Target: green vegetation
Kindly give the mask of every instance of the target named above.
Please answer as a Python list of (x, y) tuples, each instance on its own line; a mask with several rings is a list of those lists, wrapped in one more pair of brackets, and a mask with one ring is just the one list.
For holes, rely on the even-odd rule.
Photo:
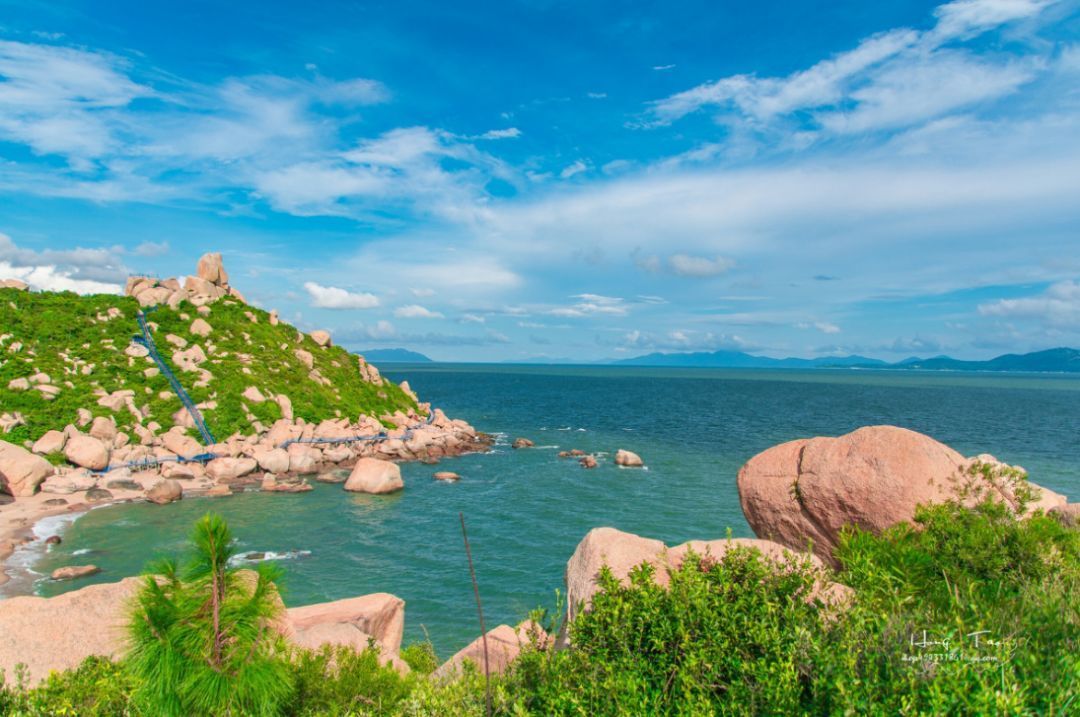
[[(133, 424), (156, 422), (167, 431), (181, 405), (164, 376), (144, 373), (155, 365), (149, 358), (125, 355), (133, 336), (139, 332), (136, 316), (139, 306), (133, 298), (104, 295), (82, 296), (71, 293), (26, 292), (0, 288), (0, 360), (0, 402), (3, 412), (19, 412), (27, 422), (2, 437), (9, 442), (35, 440), (48, 430), (76, 422), (78, 408), (86, 408), (96, 416), (114, 416), (120, 430), (133, 436)], [(212, 402), (216, 407), (203, 410), (208, 426), (220, 441), (235, 433), (253, 433), (244, 406), (266, 427), (282, 415), (274, 401), (255, 404), (240, 396), (248, 386), (255, 386), (266, 396), (284, 394), (290, 398), (295, 416), (314, 422), (336, 417), (378, 416), (416, 407), (414, 401), (392, 382), (379, 387), (365, 381), (359, 373), (357, 359), (341, 347), (322, 348), (287, 324), (270, 325), (268, 312), (226, 298), (211, 305), (211, 313), (203, 317), (213, 328), (209, 338), (191, 334), (190, 326), (200, 315), (185, 301), (175, 311), (164, 305), (148, 315), (159, 350), (169, 363), (176, 348), (165, 339), (170, 334), (203, 347), (209, 358), (201, 367), (214, 375), (207, 386), (195, 386), (201, 373), (174, 371), (196, 403)], [(34, 389), (20, 391), (7, 388), (11, 380), (29, 377), (41, 371), (61, 390), (51, 401)], [(147, 416), (137, 418), (125, 407), (116, 412), (97, 404), (99, 393), (133, 389), (135, 406)], [(322, 383), (308, 376), (312, 372), (294, 352), (298, 349), (309, 352)]]
[[(919, 511), (916, 526), (900, 525), (879, 536), (853, 530), (844, 535), (837, 556), (841, 566), (832, 577), (854, 588), (854, 597), (842, 607), (828, 606), (815, 597), (820, 575), (808, 564), (780, 568), (750, 549), (734, 549), (719, 559), (690, 555), (665, 589), (656, 586), (650, 566), (639, 566), (625, 586), (605, 571), (592, 607), (568, 627), (572, 648), (554, 652), (535, 645), (525, 650), (508, 673), (493, 680), (493, 709), (498, 715), (901, 715), (950, 714), (1067, 715), (1080, 713), (1080, 532), (1042, 514), (1020, 521), (1002, 505), (986, 502), (973, 509), (950, 503)], [(327, 648), (317, 653), (267, 650), (266, 659), (279, 659), (290, 691), (276, 715), (484, 715), (484, 676), (472, 666), (455, 679), (436, 680), (425, 675), (436, 662), (428, 644), (402, 651), (415, 671), (404, 677), (378, 663), (377, 653)], [(0, 713), (16, 715), (87, 714), (145, 714), (133, 698), (146, 688), (146, 675), (128, 660), (118, 665), (94, 659), (34, 690), (0, 689)]]
[(283, 638), (272, 631), (271, 624), (284, 610), (273, 581), (280, 576), (280, 569), (263, 562), (255, 572), (229, 567), (229, 560), (235, 553), (233, 537), (221, 517), (210, 514), (197, 521), (192, 537), (193, 555), (182, 571), (173, 560), (164, 560), (157, 564), (141, 589), (129, 627), (131, 648), (127, 660), (138, 686), (134, 697), (147, 713), (171, 717), (199, 714), (228, 715), (279, 715), (283, 701), (293, 692), (288, 668), (280, 656), (286, 651)]

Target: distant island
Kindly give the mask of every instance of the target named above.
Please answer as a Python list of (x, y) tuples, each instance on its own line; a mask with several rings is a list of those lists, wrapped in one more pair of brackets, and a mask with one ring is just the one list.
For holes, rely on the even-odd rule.
[(368, 361), (384, 363), (428, 363), (434, 360), (423, 354), (402, 348), (389, 348), (385, 349), (373, 349), (359, 352)]
[(793, 358), (778, 359), (734, 351), (686, 353), (656, 353), (615, 361), (614, 365), (639, 366), (808, 369), (825, 368), (856, 368), (902, 370), (1029, 372), (1055, 372), (1080, 373), (1080, 350), (1069, 348), (1056, 348), (1024, 354), (1007, 354), (985, 361), (960, 360), (945, 356), (925, 358), (912, 357), (895, 363), (854, 355), (842, 357), (823, 357), (811, 359)]

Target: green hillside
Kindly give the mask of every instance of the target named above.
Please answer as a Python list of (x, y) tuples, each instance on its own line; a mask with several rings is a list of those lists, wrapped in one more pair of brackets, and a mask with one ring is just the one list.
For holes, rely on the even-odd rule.
[[(165, 377), (155, 371), (150, 357), (128, 355), (132, 336), (139, 333), (137, 321), (138, 302), (134, 298), (105, 295), (82, 296), (71, 293), (29, 292), (0, 288), (0, 414), (20, 414), (25, 421), (0, 437), (14, 443), (36, 439), (46, 432), (76, 422), (78, 409), (87, 409), (95, 416), (114, 416), (119, 430), (132, 434), (135, 424), (158, 423), (162, 432), (174, 425), (173, 415), (182, 407)], [(314, 422), (329, 418), (385, 415), (416, 408), (416, 402), (399, 387), (386, 380), (381, 386), (364, 380), (356, 356), (337, 346), (319, 347), (309, 336), (282, 322), (271, 326), (270, 313), (228, 298), (212, 304), (204, 316), (186, 301), (175, 310), (163, 305), (148, 315), (158, 348), (195, 402), (211, 405), (202, 411), (207, 424), (219, 441), (235, 433), (252, 434), (252, 416), (267, 427), (281, 416), (281, 408), (273, 399), (257, 404), (240, 395), (252, 385), (267, 397), (283, 394), (290, 399), (295, 417)], [(171, 334), (191, 346), (200, 345), (207, 357), (197, 371), (182, 371), (171, 358), (178, 347), (165, 338)], [(98, 404), (99, 395), (127, 389), (135, 391), (133, 403), (143, 416), (138, 419), (126, 405), (116, 410)], [(210, 324), (212, 331), (206, 338), (191, 333), (191, 324), (200, 317)], [(32, 377), (43, 373), (49, 376), (53, 397), (34, 387)], [(298, 348), (311, 354), (312, 369), (295, 352)], [(206, 385), (198, 385), (203, 368), (213, 374)], [(21, 379), (27, 379), (32, 387), (21, 389)]]

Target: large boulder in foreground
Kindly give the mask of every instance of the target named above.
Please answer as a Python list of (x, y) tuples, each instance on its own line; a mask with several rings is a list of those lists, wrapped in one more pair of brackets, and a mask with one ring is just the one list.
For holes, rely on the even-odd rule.
[(344, 485), (344, 490), (349, 491), (376, 494), (383, 494), (401, 490), (404, 486), (399, 466), (392, 462), (371, 458), (360, 458), (353, 468), (352, 472)]
[[(1022, 469), (1014, 469), (986, 455), (969, 459), (945, 445), (923, 434), (892, 426), (870, 426), (836, 438), (821, 437), (788, 442), (769, 449), (753, 457), (740, 469), (737, 481), (741, 505), (747, 521), (756, 534), (794, 549), (805, 549), (810, 542), (814, 553), (830, 562), (842, 527), (853, 524), (876, 533), (897, 523), (912, 520), (917, 506), (956, 499), (971, 504), (989, 496), (1016, 505), (1015, 490), (1022, 481)], [(1033, 507), (1048, 509), (1065, 501), (1064, 497), (1030, 484), (1040, 495)]]
[(0, 440), (0, 492), (4, 492), (16, 497), (28, 497), (33, 495), (43, 481), (54, 473), (54, 467), (46, 460), (17, 445)]
[[(608, 527), (592, 529), (578, 545), (567, 564), (565, 576), (568, 621), (572, 621), (582, 610), (587, 608), (592, 598), (600, 589), (597, 579), (602, 568), (606, 565), (618, 581), (628, 584), (630, 571), (643, 563), (654, 566), (654, 582), (665, 587), (669, 582), (668, 571), (679, 568), (691, 550), (700, 556), (718, 559), (734, 548), (753, 548), (759, 550), (765, 558), (781, 564), (795, 564), (806, 562), (816, 570), (824, 567), (821, 560), (811, 555), (796, 553), (775, 542), (755, 539), (723, 539), (707, 541), (692, 541), (670, 548), (658, 540), (645, 538)], [(824, 584), (821, 589), (831, 592)]]
[[(12, 678), (17, 664), (26, 663), (30, 687), (47, 677), (49, 672), (74, 668), (89, 656), (121, 657), (126, 647), (126, 623), (131, 602), (145, 578), (131, 577), (118, 582), (93, 585), (49, 598), (26, 596), (0, 600), (0, 670)], [(367, 648), (367, 635), (374, 639), (384, 662), (393, 662), (397, 667), (404, 622), (404, 601), (392, 595), (381, 593), (285, 610), (271, 625), (297, 646), (315, 649), (326, 643), (347, 645), (359, 650)], [(241, 581), (253, 586), (255, 574), (247, 570), (237, 573)]]
[(465, 661), (472, 661), (481, 673), (485, 672), (484, 656), (485, 656), (484, 644), (486, 636), (488, 670), (495, 675), (504, 672), (525, 647), (534, 642), (541, 650), (548, 645), (549, 637), (542, 627), (531, 621), (526, 621), (516, 628), (503, 624), (487, 632), (485, 636), (479, 637), (442, 664), (432, 675), (437, 678), (450, 677), (462, 670)]
[(126, 635), (124, 606), (133, 597), (141, 583), (141, 578), (128, 578), (116, 583), (93, 585), (50, 598), (32, 596), (16, 597), (0, 601), (0, 668), (11, 678), (18, 663), (26, 663), (30, 685), (34, 685), (54, 670), (60, 671), (73, 668), (91, 655), (117, 657), (123, 651)]
[(346, 645), (360, 651), (367, 648), (369, 638), (374, 640), (380, 649), (380, 654), (385, 658), (396, 658), (400, 650), (403, 634), (405, 601), (389, 593), (377, 593), (368, 595), (289, 609), (286, 621), (290, 629), (289, 638), (297, 645), (311, 649), (317, 649), (324, 644)]

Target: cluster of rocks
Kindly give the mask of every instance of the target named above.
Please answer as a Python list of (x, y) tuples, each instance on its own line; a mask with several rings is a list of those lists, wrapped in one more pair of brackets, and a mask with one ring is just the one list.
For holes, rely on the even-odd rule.
[[(556, 455), (560, 458), (576, 458), (582, 468), (591, 469), (595, 468), (600, 464), (595, 454), (589, 454), (579, 449), (572, 449), (570, 450), (561, 451)], [(628, 468), (639, 468), (644, 467), (644, 463), (639, 455), (630, 451), (623, 449), (618, 449), (615, 456), (614, 461), (616, 466)]]
[(229, 276), (224, 268), (221, 253), (209, 253), (202, 256), (198, 262), (196, 275), (187, 277), (182, 284), (176, 277), (162, 280), (152, 277), (129, 277), (124, 291), (125, 295), (135, 298), (141, 306), (147, 307), (163, 304), (175, 309), (185, 300), (197, 307), (203, 306), (227, 297), (231, 297), (246, 304), (244, 297), (236, 288), (229, 285)]
[[(91, 420), (85, 431), (73, 425), (47, 432), (29, 449), (0, 440), (0, 490), (22, 498), (38, 491), (62, 495), (107, 488), (122, 481), (146, 491), (146, 498), (159, 504), (177, 499), (187, 490), (228, 496), (231, 488), (256, 487), (275, 492), (302, 492), (311, 488), (302, 477), (361, 465), (371, 467), (371, 461), (397, 469), (390, 461), (432, 461), (488, 448), (490, 439), (462, 420), (449, 419), (440, 409), (434, 409), (430, 422), (420, 414), (398, 412), (384, 419), (399, 427), (387, 430), (381, 421), (363, 415), (356, 420), (330, 419), (314, 424), (298, 419), (280, 419), (260, 435), (236, 436), (213, 446), (201, 446), (181, 426), (133, 445), (126, 433), (118, 432), (112, 418), (98, 417)], [(121, 468), (101, 473), (106, 467), (130, 462), (146, 463), (144, 470)], [(53, 466), (44, 456), (61, 453), (70, 465)], [(204, 463), (180, 460), (204, 454), (218, 456)], [(385, 440), (348, 441), (355, 436), (374, 436), (385, 433)], [(385, 488), (367, 492), (386, 492)]]

